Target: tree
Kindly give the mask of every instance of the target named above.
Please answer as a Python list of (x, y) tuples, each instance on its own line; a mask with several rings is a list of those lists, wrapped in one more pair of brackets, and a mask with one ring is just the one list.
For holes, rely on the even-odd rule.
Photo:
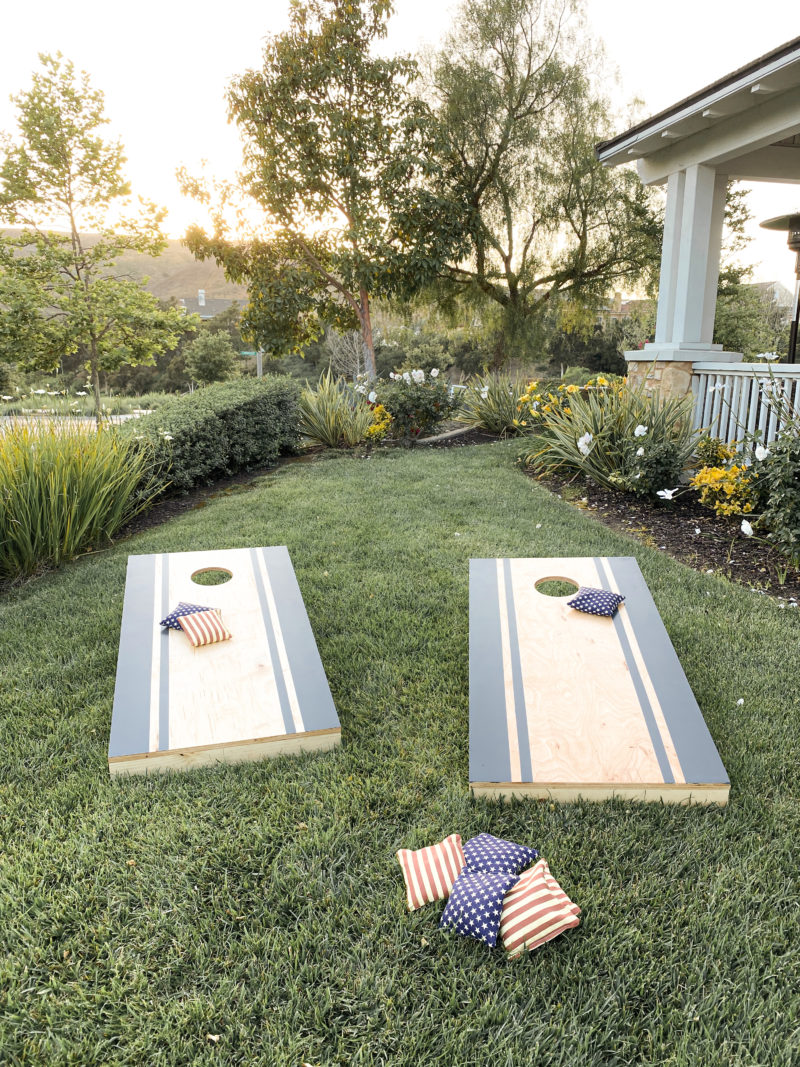
[(185, 361), (186, 369), (192, 379), (202, 385), (225, 380), (231, 377), (235, 368), (237, 354), (226, 332), (212, 333), (204, 330), (190, 343), (186, 350)]
[[(428, 107), (409, 92), (418, 74), (416, 64), (407, 57), (381, 58), (371, 52), (374, 43), (385, 36), (392, 0), (295, 0), (290, 9), (289, 30), (267, 38), (261, 71), (249, 71), (234, 80), (228, 95), (230, 118), (239, 125), (244, 139), (243, 189), (264, 212), (266, 234), (237, 241), (224, 221), (224, 205), (218, 205), (212, 236), (195, 227), (187, 235), (187, 244), (201, 258), (213, 256), (233, 280), (248, 282), (250, 301), (243, 324), (268, 354), (277, 355), (300, 350), (329, 324), (341, 332), (357, 328), (363, 337), (369, 373), (376, 373), (370, 302), (376, 297), (407, 296), (435, 277), (452, 248), (458, 229), (454, 210), (424, 187), (431, 174), (433, 124)], [(208, 200), (209, 191), (183, 174), (184, 189)]]
[(594, 145), (612, 132), (608, 103), (592, 89), (588, 72), (599, 60), (580, 39), (578, 12), (571, 0), (465, 0), (455, 21), (456, 28), (436, 58), (429, 78), (446, 152), (442, 162), (441, 192), (460, 205), (470, 254), (465, 259), (451, 258), (443, 274), (442, 299), (455, 294), (490, 301), (502, 309), (502, 337), (496, 363), (527, 342), (557, 294), (597, 307), (614, 285), (654, 281), (659, 263), (661, 229), (647, 193), (633, 169), (604, 169), (596, 159)]
[[(28, 369), (55, 370), (64, 354), (81, 353), (95, 396), (96, 416), (100, 420), (100, 372), (114, 370), (125, 364), (152, 363), (155, 354), (171, 347), (187, 324), (178, 309), (160, 309), (156, 298), (133, 280), (113, 275), (114, 263), (128, 249), (157, 256), (165, 245), (159, 226), (165, 212), (143, 202), (139, 217), (127, 217), (129, 187), (123, 176), (124, 153), (120, 144), (102, 140), (97, 131), (105, 122), (102, 93), (91, 88), (87, 74), (76, 74), (73, 64), (58, 56), (41, 55), (42, 70), (33, 76), (31, 88), (13, 98), (18, 110), (18, 139), (4, 138), (5, 157), (0, 168), (0, 220), (23, 231), (0, 236), (0, 358), (12, 359)], [(57, 232), (47, 226), (64, 226), (67, 232)]]

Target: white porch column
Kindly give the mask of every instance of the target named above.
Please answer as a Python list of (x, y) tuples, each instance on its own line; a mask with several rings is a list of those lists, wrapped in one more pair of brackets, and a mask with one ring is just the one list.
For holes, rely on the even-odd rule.
[(741, 353), (722, 352), (722, 345), (713, 345), (713, 335), (727, 177), (708, 165), (696, 164), (669, 175), (667, 193), (655, 341), (645, 345), (643, 350), (625, 353), (630, 381), (671, 396), (681, 396), (690, 392), (694, 361), (739, 362)]
[(667, 184), (667, 200), (666, 200), (656, 327), (655, 332), (655, 342), (671, 342), (673, 338), (673, 327), (678, 269), (685, 180), (685, 171), (677, 171), (670, 174)]
[(697, 164), (686, 169), (685, 176), (672, 338), (673, 343), (711, 344), (712, 340), (725, 194), (725, 177), (717, 175), (713, 167)]

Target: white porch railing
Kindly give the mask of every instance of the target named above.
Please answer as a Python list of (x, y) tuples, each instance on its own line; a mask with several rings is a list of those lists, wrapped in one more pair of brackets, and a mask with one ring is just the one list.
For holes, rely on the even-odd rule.
[(747, 432), (761, 431), (760, 441), (767, 443), (774, 439), (783, 425), (767, 398), (772, 390), (783, 397), (796, 411), (800, 411), (800, 364), (771, 364), (696, 362), (693, 366), (692, 388), (694, 399), (693, 425), (726, 442), (740, 441)]

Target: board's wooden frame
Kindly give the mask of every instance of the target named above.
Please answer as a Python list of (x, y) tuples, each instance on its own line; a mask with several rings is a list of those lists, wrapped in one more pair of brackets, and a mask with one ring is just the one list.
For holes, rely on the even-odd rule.
[[(111, 775), (186, 769), (222, 763), (249, 761), (277, 755), (331, 749), (340, 742), (341, 729), (315, 641), (286, 546), (129, 556), (108, 759)], [(157, 624), (181, 599), (219, 609), (233, 639), (195, 649), (181, 631), (162, 628)], [(221, 585), (200, 585), (191, 580), (201, 571), (219, 571), (231, 577)]]
[[(575, 558), (470, 560), (470, 786), (475, 796), (506, 799), (521, 797), (567, 801), (617, 798), (678, 803), (726, 804), (731, 783), (634, 557)], [(624, 593), (626, 599), (613, 618), (591, 616), (568, 607), (568, 597), (545, 596), (536, 586), (553, 579)]]

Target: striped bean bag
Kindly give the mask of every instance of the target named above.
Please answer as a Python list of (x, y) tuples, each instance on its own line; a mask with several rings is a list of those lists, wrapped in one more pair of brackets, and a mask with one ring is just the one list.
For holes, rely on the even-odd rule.
[(579, 925), (580, 907), (571, 901), (551, 874), (547, 862), (541, 858), (533, 867), (523, 873), (517, 883), (505, 894), (500, 922), (500, 934), (504, 945), (510, 957), (518, 956), (524, 951), (531, 951), (569, 929)]

